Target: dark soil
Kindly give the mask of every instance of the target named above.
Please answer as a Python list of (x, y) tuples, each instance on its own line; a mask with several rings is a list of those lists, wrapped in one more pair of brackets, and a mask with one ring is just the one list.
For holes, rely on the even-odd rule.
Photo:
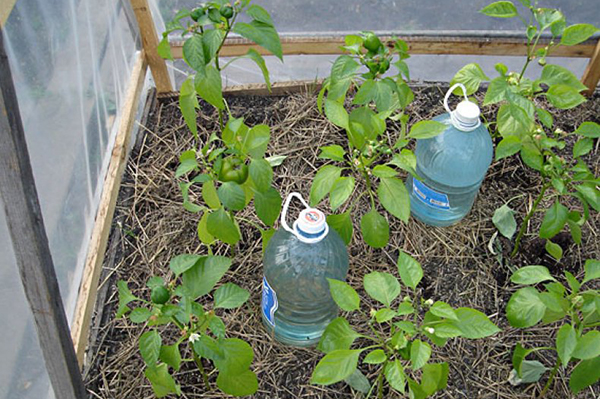
[[(507, 202), (517, 211), (517, 223), (521, 221), (540, 190), (538, 176), (514, 157), (492, 164), (473, 209), (462, 222), (447, 228), (431, 228), (412, 218), (408, 226), (390, 218), (391, 242), (382, 250), (368, 249), (357, 236), (350, 245), (351, 266), (347, 281), (361, 293), (363, 310), (378, 306), (361, 289), (363, 275), (375, 269), (397, 275), (396, 260), (400, 249), (421, 261), (425, 275), (417, 291), (419, 296), (448, 302), (453, 306), (469, 306), (486, 313), (503, 331), (494, 336), (476, 341), (455, 338), (442, 348), (434, 348), (433, 361), (447, 361), (450, 365), (449, 387), (435, 398), (535, 398), (546, 381), (547, 375), (539, 383), (515, 387), (508, 383), (513, 348), (519, 341), (526, 347), (552, 345), (558, 324), (522, 330), (510, 328), (504, 315), (506, 304), (515, 287), (508, 281), (512, 270), (525, 265), (536, 264), (548, 266), (560, 278), (561, 270), (568, 270), (581, 278), (585, 259), (600, 257), (600, 243), (597, 237), (599, 218), (596, 212), (583, 227), (583, 244), (576, 246), (568, 233), (562, 233), (553, 240), (564, 249), (564, 258), (558, 263), (546, 254), (543, 241), (535, 238), (544, 213), (536, 214), (531, 221), (518, 255), (511, 260), (512, 241), (497, 235), (491, 220), (494, 210)], [(145, 283), (153, 274), (172, 279), (167, 263), (177, 254), (206, 252), (196, 236), (196, 226), (200, 216), (184, 211), (175, 173), (180, 153), (191, 147), (192, 137), (184, 123), (175, 98), (167, 98), (153, 104), (130, 157), (120, 195), (107, 255), (90, 345), (85, 376), (90, 398), (119, 399), (149, 398), (154, 395), (143, 373), (143, 362), (137, 350), (137, 341), (144, 327), (115, 317), (117, 305), (116, 281), (124, 278), (137, 296), (150, 297)], [(361, 398), (343, 382), (327, 387), (310, 385), (309, 378), (321, 355), (317, 350), (286, 347), (274, 341), (262, 326), (259, 313), (262, 275), (262, 259), (260, 233), (246, 225), (233, 266), (221, 282), (235, 282), (252, 292), (247, 305), (237, 311), (217, 311), (227, 324), (228, 336), (244, 338), (254, 348), (253, 370), (258, 374), (259, 390), (253, 398)], [(287, 155), (287, 160), (275, 169), (275, 184), (284, 198), (292, 190), (308, 195), (313, 176), (323, 161), (317, 158), (319, 145), (342, 144), (346, 135), (317, 112), (315, 95), (310, 93), (278, 97), (228, 97), (234, 116), (245, 116), (247, 125), (267, 123), (272, 131), (269, 155)], [(428, 86), (415, 89), (415, 101), (409, 109), (412, 123), (444, 112), (441, 104), (446, 87)], [(596, 96), (576, 110), (555, 113), (555, 119), (565, 131), (571, 131), (585, 120), (600, 122), (600, 96)], [(227, 396), (217, 391), (205, 392), (199, 373), (192, 366), (185, 366), (175, 377), (182, 386), (184, 398), (219, 398)], [(568, 370), (561, 369), (547, 398), (571, 398), (568, 387)], [(206, 138), (215, 128), (215, 114), (205, 105), (198, 117), (200, 136)], [(366, 321), (356, 314), (346, 315), (358, 332), (368, 330)], [(543, 351), (531, 356), (551, 368), (554, 363), (553, 353)], [(587, 157), (587, 163), (597, 175), (600, 167), (597, 147)], [(579, 394), (577, 398), (598, 398), (600, 387), (595, 386)], [(361, 364), (361, 370), (373, 381), (378, 368)], [(177, 331), (165, 330), (162, 339), (176, 337)], [(491, 117), (496, 109), (484, 109), (485, 117)], [(323, 202), (319, 208), (328, 213), (328, 204)], [(395, 134), (396, 126), (390, 126), (390, 135)], [(209, 375), (214, 385), (216, 372)], [(368, 210), (366, 201), (360, 212)], [(245, 216), (252, 217), (250, 206)], [(387, 398), (398, 397), (393, 392)], [(552, 202), (541, 203), (545, 208)]]

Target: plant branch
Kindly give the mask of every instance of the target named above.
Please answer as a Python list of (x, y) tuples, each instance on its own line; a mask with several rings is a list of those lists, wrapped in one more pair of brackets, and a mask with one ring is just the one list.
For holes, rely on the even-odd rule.
[(550, 187), (550, 182), (546, 182), (542, 187), (540, 193), (534, 202), (530, 210), (523, 221), (517, 236), (515, 240), (515, 245), (511, 254), (511, 258), (515, 256), (519, 249), (520, 243), (523, 236), (527, 227), (529, 221), (535, 212), (539, 204), (543, 198), (546, 191)]
[(555, 364), (552, 370), (548, 380), (545, 385), (543, 389), (538, 397), (543, 398), (547, 392), (551, 385), (557, 372), (560, 363), (560, 359), (558, 356)]
[(208, 376), (203, 366), (200, 358), (195, 352), (193, 348), (192, 347), (192, 352), (194, 361), (196, 364), (201, 374), (206, 387), (207, 391), (211, 390), (210, 382), (209, 384)]

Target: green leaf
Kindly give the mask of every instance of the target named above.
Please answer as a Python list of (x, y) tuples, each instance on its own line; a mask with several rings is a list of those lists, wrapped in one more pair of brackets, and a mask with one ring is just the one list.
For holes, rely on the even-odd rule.
[(459, 321), (458, 317), (456, 313), (452, 307), (448, 304), (444, 302), (440, 301), (436, 301), (430, 309), (431, 313), (439, 317), (454, 320)]
[(409, 302), (403, 302), (398, 305), (397, 315), (399, 316), (406, 315), (414, 313), (414, 309), (411, 303)]
[(159, 359), (177, 371), (180, 369), (181, 361), (182, 360), (178, 343), (173, 345), (163, 345), (160, 350)]
[(384, 208), (395, 217), (407, 223), (410, 216), (410, 201), (408, 192), (404, 183), (399, 179), (392, 177), (381, 177), (377, 190), (377, 194), (380, 201)]
[(521, 375), (520, 377), (513, 375), (517, 373), (512, 373), (509, 377), (509, 382), (513, 385), (517, 385), (521, 384), (537, 382), (547, 370), (547, 369), (543, 364), (538, 361), (523, 360), (521, 364)]
[(221, 339), (225, 337), (226, 329), (226, 327), (223, 321), (218, 316), (214, 315), (210, 316), (209, 317), (209, 321), (208, 326), (210, 330), (217, 338)]
[(230, 338), (219, 341), (218, 346), (221, 352), (219, 357), (214, 359), (215, 365), (219, 371), (233, 374), (245, 372), (251, 364), (254, 356), (251, 346), (246, 342), (237, 338)]
[(275, 167), (281, 165), (283, 162), (287, 157), (288, 156), (275, 155), (273, 156), (272, 156), (264, 158), (270, 165), (271, 167)]
[(233, 31), (241, 36), (254, 42), (267, 50), (282, 60), (282, 49), (279, 35), (273, 26), (257, 20), (255, 20), (250, 23), (237, 22), (233, 27)]
[(169, 60), (174, 61), (172, 54), (170, 45), (168, 35), (162, 38), (157, 47), (157, 52), (160, 57), (164, 59), (168, 59)]
[(214, 308), (232, 309), (237, 308), (243, 305), (248, 299), (250, 295), (248, 291), (244, 289), (233, 283), (227, 283), (217, 289), (214, 294)]
[(150, 310), (146, 308), (136, 308), (131, 311), (131, 312), (129, 316), (130, 320), (134, 323), (143, 323), (147, 321), (150, 317), (152, 314)]
[(395, 154), (389, 164), (395, 165), (411, 174), (411, 175), (416, 176), (416, 157), (412, 151), (408, 149), (402, 149), (400, 154)]
[(417, 139), (422, 139), (431, 138), (437, 136), (445, 131), (447, 126), (445, 124), (435, 121), (429, 120), (424, 121), (420, 121), (414, 124), (411, 128), (408, 135), (409, 137)]
[(543, 69), (539, 82), (544, 83), (549, 86), (560, 84), (569, 86), (578, 91), (582, 91), (587, 89), (587, 87), (581, 83), (581, 82), (571, 71), (566, 68), (556, 65), (547, 64)]
[(363, 363), (372, 364), (380, 364), (387, 360), (387, 356), (386, 356), (384, 351), (380, 349), (376, 349), (367, 354), (363, 360)]
[(555, 243), (554, 243), (548, 239), (545, 244), (545, 249), (553, 258), (557, 260), (557, 261), (561, 259), (563, 254), (563, 251), (561, 246)]
[(196, 159), (196, 153), (193, 149), (182, 153), (179, 158), (180, 164), (177, 169), (175, 173), (176, 178), (188, 173), (189, 172), (197, 169), (198, 165)]
[(450, 321), (448, 322), (460, 329), (463, 337), (470, 339), (477, 339), (489, 336), (501, 331), (494, 323), (492, 323), (486, 315), (474, 309), (462, 307), (454, 310), (459, 321)]
[(567, 208), (561, 204), (557, 199), (554, 203), (546, 212), (540, 228), (539, 237), (547, 239), (552, 238), (562, 230), (567, 221), (569, 212)]
[[(536, 19), (539, 23), (542, 31), (549, 27), (553, 27), (562, 21), (564, 24), (564, 15), (559, 11), (555, 9), (541, 8), (537, 8), (534, 15)], [(554, 29), (552, 32), (554, 33)]]
[(594, 183), (586, 183), (579, 185), (575, 186), (575, 188), (583, 197), (592, 208), (598, 212), (600, 212), (600, 192)]
[(242, 152), (246, 153), (255, 159), (263, 158), (267, 149), (268, 144), (270, 140), (270, 127), (264, 124), (260, 124), (253, 127), (249, 130), (247, 135), (243, 142), (242, 147)]
[(179, 105), (186, 124), (196, 139), (198, 135), (196, 116), (197, 118), (196, 109), (200, 107), (198, 101), (194, 87), (191, 77), (183, 81), (181, 88), (180, 88)]
[(423, 391), (426, 395), (431, 395), (436, 392), (445, 389), (447, 385), (448, 376), (449, 372), (449, 368), (448, 364), (444, 362), (445, 363), (437, 363), (425, 364), (422, 369), (422, 376), (421, 387)]
[(398, 172), (394, 169), (388, 166), (384, 165), (376, 165), (373, 169), (372, 171), (373, 175), (382, 178), (390, 178), (394, 177), (398, 175)]
[(513, 136), (522, 137), (530, 131), (533, 126), (533, 122), (524, 109), (517, 105), (511, 103), (507, 104), (503, 104), (499, 109), (497, 117), (497, 126), (498, 130), (503, 137)]
[(338, 102), (329, 99), (325, 99), (325, 114), (328, 120), (337, 126), (348, 130), (349, 124), (349, 116), (343, 105)]
[(390, 309), (386, 308), (383, 308), (378, 310), (375, 314), (375, 319), (379, 324), (387, 322), (391, 320), (396, 316), (397, 316), (397, 313)]
[(235, 245), (241, 238), (239, 230), (227, 212), (222, 207), (216, 211), (210, 214), (207, 219), (207, 224), (208, 232), (215, 237), (224, 242), (231, 245)]
[(549, 271), (546, 267), (542, 266), (533, 265), (531, 266), (526, 266), (519, 269), (511, 275), (510, 281), (516, 284), (527, 285), (533, 285), (545, 281), (556, 281), (554, 277), (552, 277)]
[(578, 90), (564, 84), (558, 84), (550, 87), (546, 94), (548, 101), (554, 106), (560, 109), (570, 109), (575, 107), (581, 104), (586, 101), (586, 98), (580, 94)]
[(392, 301), (400, 295), (400, 285), (397, 279), (391, 274), (383, 272), (372, 272), (364, 276), (364, 287), (369, 296), (385, 305), (385, 306), (390, 307)]
[(598, 31), (596, 27), (590, 24), (581, 23), (583, 24), (575, 24), (568, 27), (564, 30), (560, 44), (570, 46), (578, 44), (585, 41)]
[(548, 128), (551, 128), (554, 122), (553, 119), (552, 114), (551, 114), (547, 111), (541, 108), (536, 108), (536, 113), (539, 119), (544, 126)]
[(532, 144), (529, 144), (522, 147), (520, 155), (521, 155), (521, 158), (526, 165), (535, 170), (540, 171), (542, 170), (544, 160), (542, 155), (539, 149)]
[(221, 256), (206, 256), (203, 261), (198, 262), (183, 274), (183, 284), (192, 298), (193, 299), (206, 295), (210, 292), (227, 271), (231, 264), (231, 259)]
[(510, 297), (506, 310), (507, 317), (511, 326), (519, 328), (531, 327), (539, 322), (545, 314), (546, 307), (539, 296), (539, 292), (534, 287), (526, 287), (518, 290)]
[(150, 367), (154, 367), (156, 364), (159, 358), (162, 341), (160, 336), (158, 332), (154, 330), (149, 331), (141, 335), (139, 342), (139, 347), (140, 353), (145, 363)]
[(207, 30), (202, 34), (202, 42), (204, 51), (204, 55), (205, 63), (209, 64), (215, 57), (223, 40), (224, 32), (218, 29), (213, 29)]
[(263, 256), (265, 252), (269, 242), (274, 234), (275, 234), (276, 230), (272, 228), (265, 230), (261, 230), (262, 246), (262, 248)]
[(217, 191), (218, 197), (225, 207), (231, 210), (238, 211), (242, 210), (245, 206), (245, 193), (241, 186), (234, 182), (226, 182), (221, 185)]
[(573, 157), (577, 158), (587, 154), (593, 149), (594, 144), (593, 139), (589, 138), (582, 138), (575, 143), (573, 149)]
[(221, 76), (218, 70), (211, 65), (206, 67), (205, 74), (197, 74), (195, 80), (194, 85), (197, 93), (206, 101), (218, 109), (224, 110), (225, 106), (223, 101), (222, 90), (222, 83)]
[(235, 396), (245, 396), (253, 394), (258, 390), (258, 380), (256, 374), (252, 371), (248, 369), (238, 372), (220, 371), (217, 378), (217, 385), (224, 393)]
[(203, 183), (202, 188), (202, 196), (206, 204), (212, 209), (217, 209), (221, 208), (221, 203), (216, 189), (213, 181), (210, 180)]
[(358, 149), (364, 148), (363, 147), (365, 140), (374, 140), (385, 131), (386, 125), (382, 117), (369, 108), (365, 106), (353, 109), (349, 116), (349, 128), (347, 131), (351, 143)]
[(572, 356), (574, 350), (577, 345), (577, 335), (575, 330), (571, 324), (564, 324), (559, 330), (557, 334), (556, 343), (557, 351), (558, 355), (562, 362), (563, 366), (567, 366), (568, 363)]
[(257, 215), (263, 223), (268, 226), (272, 226), (278, 218), (281, 211), (282, 199), (278, 191), (274, 187), (270, 187), (266, 192), (256, 192), (254, 198), (254, 204)]
[(569, 386), (572, 392), (576, 394), (595, 383), (600, 379), (600, 356), (593, 359), (585, 360), (581, 362), (572, 370), (569, 381)]
[(351, 241), (353, 233), (353, 226), (349, 211), (337, 215), (331, 214), (327, 216), (327, 223), (329, 227), (336, 231), (340, 236), (346, 245), (349, 245)]
[(514, 211), (506, 204), (501, 207), (497, 209), (494, 213), (492, 220), (493, 224), (498, 230), (501, 234), (509, 239), (511, 239), (515, 232), (517, 227), (516, 221), (514, 217)]
[(584, 265), (585, 272), (585, 276), (581, 284), (591, 281), (591, 280), (600, 278), (600, 261), (599, 261), (595, 259), (587, 259)]
[(532, 352), (532, 350), (528, 350), (523, 347), (520, 343), (517, 343), (513, 352), (512, 360), (512, 364), (514, 369), (517, 374), (520, 378), (522, 376), (521, 367), (524, 360), (527, 355)]
[(600, 126), (598, 123), (592, 122), (587, 121), (582, 123), (581, 124), (575, 131), (574, 133), (585, 137), (594, 138), (600, 138)]
[(506, 91), (509, 90), (509, 85), (505, 77), (501, 76), (496, 78), (491, 81), (487, 90), (486, 93), (483, 104), (484, 106), (497, 103), (505, 99), (506, 99)]
[(174, 274), (178, 276), (191, 268), (196, 265), (197, 262), (205, 259), (205, 256), (196, 255), (192, 254), (182, 254), (184, 255), (179, 255), (171, 259), (169, 267)]
[(249, 166), (249, 174), (257, 190), (264, 193), (270, 189), (273, 177), (273, 171), (271, 167), (267, 161), (263, 159), (252, 159), (252, 160)]
[(122, 280), (117, 283), (118, 288), (119, 304), (117, 312), (115, 317), (120, 318), (131, 309), (127, 305), (131, 302), (135, 300), (140, 300), (132, 294), (128, 287), (126, 282)]
[(387, 381), (391, 387), (400, 392), (404, 394), (406, 382), (406, 377), (404, 373), (403, 367), (399, 359), (386, 363), (384, 370), (384, 375)]
[(381, 248), (385, 246), (389, 239), (389, 225), (386, 219), (373, 208), (361, 218), (361, 231), (365, 242), (370, 246), (374, 248)]
[(375, 102), (377, 111), (380, 112), (392, 111), (398, 108), (398, 101), (394, 101), (394, 92), (396, 88), (396, 83), (391, 79), (387, 78), (381, 81), (375, 81), (372, 79), (368, 79), (361, 85), (356, 94), (353, 101), (353, 104), (359, 104), (363, 105)]
[(513, 3), (509, 1), (497, 1), (486, 6), (479, 11), (484, 14), (491, 17), (502, 18), (510, 18), (518, 16), (517, 10)]
[(417, 339), (412, 342), (410, 354), (410, 359), (412, 366), (412, 370), (418, 370), (426, 364), (429, 359), (431, 355), (431, 348), (429, 344), (418, 339)]
[(397, 262), (397, 267), (402, 281), (404, 285), (411, 288), (415, 291), (417, 286), (423, 277), (423, 271), (420, 264), (414, 258), (400, 250), (399, 256)]
[(203, 46), (202, 35), (193, 35), (184, 42), (182, 50), (184, 59), (187, 64), (193, 69), (203, 74), (207, 63), (204, 57), (204, 50)]
[(341, 169), (332, 165), (325, 165), (319, 169), (313, 181), (310, 192), (310, 205), (314, 207), (330, 192), (336, 180), (340, 177)]
[(572, 357), (578, 359), (585, 360), (594, 358), (600, 356), (600, 331), (594, 330), (590, 331), (578, 338), (576, 346), (572, 353)]
[(325, 353), (329, 353), (336, 350), (349, 350), (352, 344), (360, 335), (353, 330), (346, 319), (342, 317), (337, 317), (329, 323), (322, 335), (317, 347), (317, 349)]
[(338, 145), (331, 145), (325, 146), (320, 148), (321, 152), (318, 158), (321, 159), (329, 159), (342, 162), (344, 161), (344, 157), (346, 153), (342, 147)]
[(366, 394), (370, 391), (371, 385), (369, 381), (359, 369), (356, 369), (351, 375), (344, 380), (347, 383), (355, 390), (364, 394)]
[(327, 278), (329, 284), (329, 288), (331, 295), (333, 299), (340, 309), (350, 312), (351, 311), (358, 310), (360, 305), (360, 299), (357, 293), (350, 285), (343, 281), (340, 281), (335, 279)]
[[(456, 83), (462, 83), (467, 90), (467, 95), (470, 95), (476, 92), (479, 88), (480, 84), (484, 81), (489, 79), (478, 64), (472, 63), (466, 65), (460, 70), (456, 74), (450, 82), (450, 86), (452, 86)], [(462, 96), (462, 90), (458, 87), (454, 92), (455, 96), (456, 95)]]
[(254, 19), (267, 25), (274, 26), (274, 24), (269, 13), (265, 9), (258, 5), (252, 4), (245, 12)]
[(340, 177), (335, 180), (330, 192), (330, 206), (333, 212), (334, 211), (346, 202), (352, 193), (354, 188), (355, 181), (354, 177)]
[(310, 383), (324, 385), (329, 385), (343, 380), (351, 375), (356, 369), (361, 350), (336, 350), (329, 353), (322, 359), (318, 363), (313, 372)]
[(215, 241), (215, 238), (208, 232), (207, 223), (209, 212), (204, 212), (198, 223), (197, 230), (198, 237), (201, 242), (205, 244), (210, 245)]
[(521, 150), (522, 146), (521, 139), (517, 136), (510, 135), (503, 138), (497, 146), (496, 149), (496, 161), (513, 155), (517, 153)]
[(180, 387), (169, 373), (167, 365), (163, 363), (153, 367), (148, 367), (144, 372), (145, 376), (151, 383), (154, 394), (158, 398), (162, 398), (172, 393), (180, 395), (181, 391)]

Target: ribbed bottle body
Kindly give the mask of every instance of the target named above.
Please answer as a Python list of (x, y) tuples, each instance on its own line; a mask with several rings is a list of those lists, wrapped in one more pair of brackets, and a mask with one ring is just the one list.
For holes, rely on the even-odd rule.
[(262, 311), (263, 323), (273, 332), (276, 339), (283, 343), (296, 346), (311, 346), (316, 344), (329, 322), (337, 316), (338, 309), (330, 294), (327, 278), (345, 281), (348, 268), (348, 256), (346, 247), (337, 233), (332, 228), (324, 239), (316, 243), (304, 243), (292, 234), (284, 230), (277, 231), (271, 239), (266, 250), (264, 258), (264, 269)]
[(416, 150), (417, 166), (416, 171), (421, 181), (409, 176), (407, 180), (407, 186), (410, 196), (412, 215), (427, 224), (437, 226), (446, 226), (456, 223), (466, 216), (472, 207), (482, 182), (491, 163), (493, 155), (493, 145), (487, 129), (482, 125), (471, 131), (462, 131), (452, 125), (449, 114), (444, 114), (432, 119), (447, 125), (446, 130), (441, 134), (433, 138), (417, 140)]

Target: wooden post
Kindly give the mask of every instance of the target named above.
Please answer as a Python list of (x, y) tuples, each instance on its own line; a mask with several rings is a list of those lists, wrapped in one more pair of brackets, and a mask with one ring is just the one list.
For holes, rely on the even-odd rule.
[(158, 93), (170, 92), (174, 90), (167, 70), (166, 61), (159, 56), (157, 52), (157, 48), (159, 41), (147, 0), (130, 0), (134, 12), (136, 17), (141, 37), (143, 49), (146, 55), (146, 59), (152, 73)]
[(584, 94), (591, 96), (595, 90), (600, 80), (600, 38), (597, 43), (593, 54), (590, 59), (582, 78), (582, 83), (589, 88)]
[(16, 94), (0, 27), (0, 195), (2, 196), (6, 218), (23, 287), (33, 315), (41, 348), (49, 376), (56, 398), (67, 399), (83, 399), (87, 397), (75, 355), (62, 302), (42, 217), (18, 105)]

